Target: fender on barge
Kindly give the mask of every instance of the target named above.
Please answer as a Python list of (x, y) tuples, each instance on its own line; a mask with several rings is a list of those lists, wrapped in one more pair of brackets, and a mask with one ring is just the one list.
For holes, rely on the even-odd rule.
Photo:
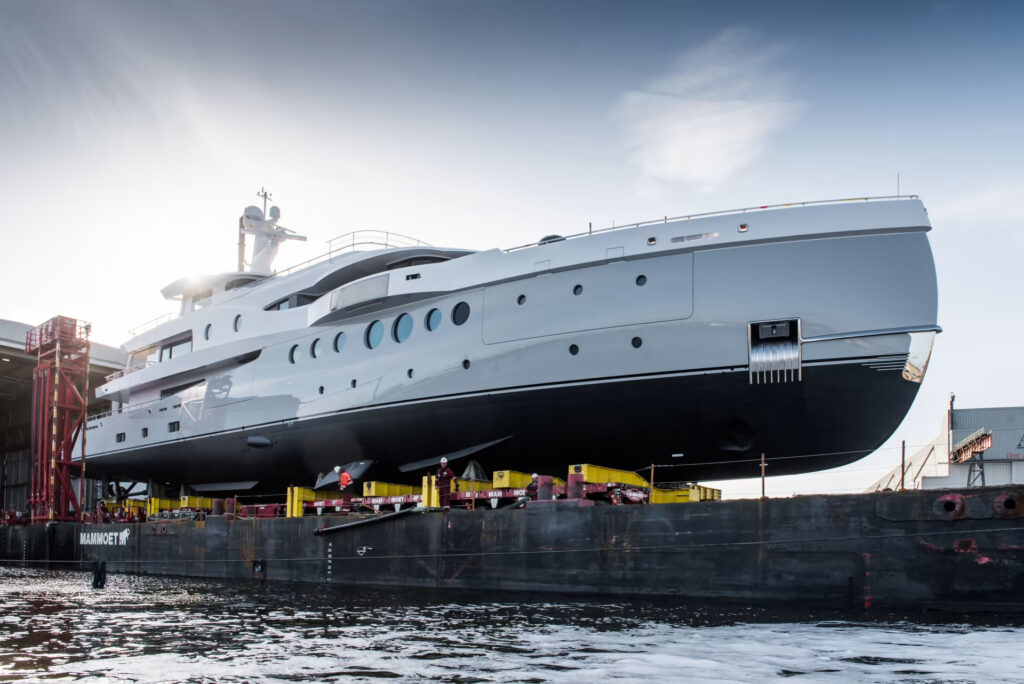
[(209, 515), (204, 521), (153, 521), (133, 524), (0, 526), (0, 558), (29, 565), (88, 569), (101, 560), (109, 572), (263, 581), (292, 581), (348, 586), (372, 585), (631, 596), (668, 596), (705, 600), (780, 602), (828, 607), (930, 609), (965, 611), (1024, 611), (1024, 488), (989, 488), (629, 506), (597, 506), (585, 499), (530, 502), (525, 508), (438, 511), (422, 507), (369, 525), (346, 524), (375, 516), (331, 516), (251, 520)]

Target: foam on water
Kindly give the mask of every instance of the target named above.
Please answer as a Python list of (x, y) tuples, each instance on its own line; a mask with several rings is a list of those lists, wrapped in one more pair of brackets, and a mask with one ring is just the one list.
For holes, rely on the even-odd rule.
[(728, 607), (657, 601), (555, 600), (533, 596), (368, 590), (333, 587), (201, 581), (176, 578), (109, 576), (106, 589), (93, 591), (87, 574), (0, 568), (0, 680), (100, 679), (131, 682), (372, 681), (381, 679), (480, 682), (609, 680), (643, 682), (694, 679), (730, 683), (792, 678), (803, 682), (1024, 682), (1024, 664), (1016, 653), (1024, 633), (1024, 616), (967, 620), (962, 617), (882, 616)]

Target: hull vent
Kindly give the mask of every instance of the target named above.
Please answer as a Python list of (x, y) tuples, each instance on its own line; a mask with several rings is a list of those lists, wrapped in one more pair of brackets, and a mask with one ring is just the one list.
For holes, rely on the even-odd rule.
[(750, 323), (748, 332), (749, 352), (749, 384), (767, 384), (797, 382), (802, 381), (802, 367), (799, 326), (799, 320)]

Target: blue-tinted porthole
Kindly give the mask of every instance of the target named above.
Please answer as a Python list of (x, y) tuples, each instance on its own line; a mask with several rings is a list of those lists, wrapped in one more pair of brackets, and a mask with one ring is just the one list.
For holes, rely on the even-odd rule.
[(239, 332), (241, 326), (242, 318), (241, 314), (239, 314), (234, 317), (233, 328), (235, 332)]
[(296, 363), (298, 353), (299, 345), (295, 343), (291, 348), (289, 352), (289, 362), (293, 364)]
[(441, 325), (443, 317), (441, 311), (435, 307), (428, 312), (425, 318), (425, 326), (428, 331), (434, 331)]
[(398, 317), (393, 325), (392, 334), (393, 338), (396, 342), (401, 343), (408, 339), (413, 329), (413, 318), (407, 313), (403, 313)]
[(334, 337), (333, 344), (333, 348), (335, 352), (341, 352), (345, 344), (346, 336), (344, 332), (340, 332)]
[(321, 338), (316, 338), (310, 347), (310, 354), (313, 359), (317, 358), (321, 349)]
[(367, 327), (364, 340), (366, 346), (370, 349), (374, 349), (380, 345), (383, 339), (384, 333), (384, 324), (379, 320), (375, 320)]
[(212, 324), (207, 324), (204, 330), (204, 339), (208, 341), (211, 339), (212, 331)]
[(452, 309), (452, 321), (457, 327), (463, 324), (468, 320), (470, 313), (470, 307), (468, 303), (464, 302), (460, 302)]

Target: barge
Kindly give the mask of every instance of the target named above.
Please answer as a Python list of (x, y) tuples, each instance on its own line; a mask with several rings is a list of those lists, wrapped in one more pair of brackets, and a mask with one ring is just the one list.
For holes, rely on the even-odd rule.
[(392, 513), (307, 515), (289, 518), (247, 518), (210, 514), (202, 520), (150, 520), (144, 523), (19, 525), (0, 526), (0, 560), (31, 565), (91, 569), (103, 562), (108, 572), (245, 580), (304, 582), (343, 587), (381, 586), (568, 593), (625, 596), (657, 596), (749, 602), (780, 602), (841, 608), (1016, 612), (1024, 610), (1024, 488), (939, 490), (642, 505), (598, 505), (586, 498), (531, 501), (520, 507), (439, 510), (423, 506)]

